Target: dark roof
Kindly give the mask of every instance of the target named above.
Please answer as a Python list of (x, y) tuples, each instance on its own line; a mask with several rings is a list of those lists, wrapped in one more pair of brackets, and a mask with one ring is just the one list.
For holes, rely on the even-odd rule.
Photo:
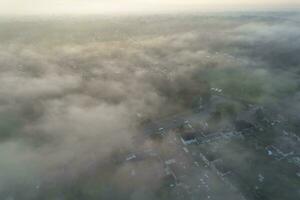
[(189, 132), (181, 134), (182, 139), (185, 141), (195, 140), (196, 138), (196, 134), (193, 132)]
[(222, 173), (224, 173), (222, 174), (229, 172), (227, 171), (231, 171), (229, 167), (227, 166), (226, 165), (223, 161), (220, 161), (215, 163), (215, 167)]
[(176, 183), (176, 179), (172, 174), (168, 174), (170, 175), (165, 175), (167, 176), (163, 177), (163, 185), (166, 186), (175, 185)]
[(246, 129), (250, 129), (255, 127), (252, 123), (242, 120), (239, 120), (235, 121), (235, 124), (237, 131), (241, 131)]

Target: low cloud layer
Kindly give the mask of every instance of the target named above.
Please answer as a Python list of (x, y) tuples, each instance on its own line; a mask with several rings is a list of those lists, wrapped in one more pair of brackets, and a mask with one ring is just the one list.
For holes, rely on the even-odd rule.
[[(275, 105), (287, 105), (286, 114), (298, 119), (300, 110), (299, 101), (300, 28), (296, 25), (300, 19), (296, 14), (275, 14), (258, 16), (246, 15), (222, 16), (155, 16), (146, 18), (72, 19), (41, 21), (36, 20), (20, 21), (1, 21), (0, 40), (2, 44), (0, 50), (0, 198), (35, 199), (43, 197), (39, 188), (44, 184), (55, 188), (55, 184), (70, 185), (89, 173), (100, 175), (115, 174), (108, 177), (112, 183), (118, 178), (119, 190), (126, 190), (127, 178), (122, 175), (129, 170), (125, 164), (115, 169), (109, 169), (111, 153), (121, 150), (133, 148), (133, 137), (142, 134), (139, 123), (146, 119), (157, 119), (190, 109), (194, 95), (206, 96), (210, 87), (223, 87), (228, 94), (262, 104)], [(129, 199), (151, 199), (152, 192), (148, 197), (141, 197), (148, 191), (133, 191)], [(151, 171), (134, 184), (146, 181), (151, 185), (156, 185)], [(148, 164), (143, 162), (138, 168), (147, 168)], [(153, 163), (155, 169), (162, 171), (161, 167)]]

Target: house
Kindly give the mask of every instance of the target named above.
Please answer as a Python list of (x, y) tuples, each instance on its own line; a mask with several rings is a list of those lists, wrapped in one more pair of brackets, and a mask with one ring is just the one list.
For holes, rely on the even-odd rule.
[(176, 183), (176, 178), (173, 174), (169, 174), (165, 176), (164, 176), (162, 180), (164, 186), (171, 187), (171, 188), (176, 186), (177, 182)]
[(252, 129), (256, 127), (250, 122), (245, 120), (236, 120), (235, 122), (235, 126), (237, 131), (242, 131)]
[(186, 145), (192, 144), (197, 142), (196, 135), (194, 132), (186, 132), (181, 134), (181, 138), (180, 138), (183, 144)]

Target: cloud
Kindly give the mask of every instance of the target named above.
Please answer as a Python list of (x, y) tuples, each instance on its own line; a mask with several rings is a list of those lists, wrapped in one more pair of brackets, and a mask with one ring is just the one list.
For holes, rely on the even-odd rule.
[[(190, 109), (193, 97), (206, 95), (211, 86), (221, 86), (229, 94), (233, 85), (238, 89), (231, 94), (241, 96), (244, 91), (260, 91), (257, 98), (263, 104), (278, 102), (284, 104), (291, 100), (299, 109), (297, 88), (299, 71), (299, 61), (300, 31), (295, 24), (296, 16), (283, 17), (275, 15), (275, 19), (269, 16), (253, 17), (238, 16), (228, 17), (195, 16), (136, 18), (90, 20), (86, 19), (68, 19), (53, 21), (1, 22), (5, 29), (0, 31), (0, 41), (4, 42), (0, 50), (0, 128), (2, 132), (0, 138), (0, 197), (6, 198), (11, 195), (25, 199), (37, 199), (43, 196), (43, 191), (47, 195), (56, 184), (61, 188), (87, 181), (89, 176), (99, 176), (119, 190), (128, 192), (131, 199), (143, 198), (143, 191), (148, 194), (146, 198), (151, 198), (154, 194), (146, 188), (131, 191), (133, 185), (148, 184), (152, 186), (158, 185), (154, 173), (161, 173), (164, 168), (157, 163), (140, 162), (136, 164), (121, 164), (117, 166), (111, 163), (112, 152), (134, 149), (133, 137), (142, 134), (139, 128), (140, 118), (155, 119)], [(131, 184), (127, 186), (128, 176), (134, 166), (139, 171), (148, 171)], [(237, 163), (245, 159), (243, 155), (235, 155)], [(110, 189), (103, 187), (102, 194), (111, 194)], [(58, 188), (54, 196), (60, 193)], [(283, 94), (288, 98), (282, 98)]]

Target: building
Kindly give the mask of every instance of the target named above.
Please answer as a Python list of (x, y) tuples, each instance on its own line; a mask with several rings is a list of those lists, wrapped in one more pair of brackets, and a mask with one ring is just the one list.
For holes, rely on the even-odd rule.
[(192, 144), (197, 142), (196, 135), (194, 132), (186, 132), (181, 134), (181, 138), (180, 138), (183, 144), (186, 145)]

